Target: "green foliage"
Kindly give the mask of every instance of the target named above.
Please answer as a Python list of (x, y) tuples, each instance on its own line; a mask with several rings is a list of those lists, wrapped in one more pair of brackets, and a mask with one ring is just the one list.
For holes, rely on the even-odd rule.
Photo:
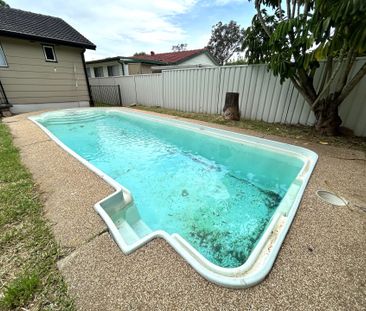
[[(328, 135), (339, 134), (339, 127), (342, 121), (338, 113), (339, 106), (366, 74), (366, 64), (363, 65), (353, 77), (349, 78), (350, 73), (357, 56), (365, 55), (366, 49), (366, 0), (296, 0), (290, 1), (254, 0), (257, 13), (253, 19), (251, 27), (246, 29), (243, 47), (249, 63), (256, 63), (265, 62), (274, 75), (279, 76), (282, 84), (288, 78), (309, 104), (315, 115), (316, 119), (315, 127), (321, 132)], [(314, 85), (314, 77), (321, 60), (326, 60), (326, 64), (319, 84)], [(269, 13), (262, 6), (267, 7)]]
[(255, 1), (273, 9), (275, 13), (268, 15), (265, 9), (261, 10), (262, 17), (270, 35), (266, 33), (259, 19), (259, 13), (254, 16), (251, 26), (245, 30), (245, 37), (243, 46), (246, 50), (246, 55), (249, 63), (267, 62), (275, 75), (280, 75), (282, 81), (296, 75), (297, 71), (303, 69), (310, 77), (314, 77), (315, 69), (319, 67), (319, 61), (325, 59), (329, 56), (336, 57), (340, 55), (342, 48), (344, 54), (351, 49), (355, 50), (357, 54), (365, 54), (366, 46), (366, 2), (362, 0), (311, 0), (307, 1), (295, 1), (295, 7), (289, 7), (290, 11), (284, 10), (278, 5), (282, 2), (274, 1)]
[[(252, 25), (244, 30), (244, 37), (242, 46), (242, 50), (246, 53), (244, 54), (248, 64), (252, 64), (265, 63), (269, 62), (271, 53), (270, 48), (268, 35), (265, 32), (259, 20), (257, 15), (255, 15), (252, 20)], [(267, 10), (263, 9), (262, 12), (266, 23), (271, 31), (274, 31), (276, 24), (276, 20), (275, 15), (268, 15)]]
[(244, 58), (240, 58), (234, 61), (229, 61), (224, 65), (226, 66), (241, 65), (247, 65), (248, 63), (246, 59)]
[(20, 307), (27, 304), (32, 298), (37, 291), (40, 284), (40, 280), (38, 276), (34, 274), (28, 275), (30, 274), (24, 274), (19, 277), (10, 283), (6, 288), (4, 293), (4, 297), (0, 301), (0, 306), (2, 306), (10, 309)]
[(241, 29), (239, 25), (235, 21), (231, 21), (227, 24), (223, 24), (221, 21), (212, 27), (212, 32), (211, 37), (208, 43), (207, 48), (209, 51), (219, 62), (222, 65), (236, 52), (241, 50), (241, 47), (244, 35), (244, 29)]
[(172, 51), (177, 52), (186, 51), (187, 49), (187, 43), (180, 43), (182, 44), (173, 45), (172, 47)]
[(10, 8), (10, 7), (5, 1), (1, 0), (0, 1), (0, 7)]
[(144, 52), (136, 52), (136, 54), (135, 52), (133, 56), (137, 56), (148, 55)]
[(314, 14), (310, 21), (310, 26), (315, 38), (316, 43), (321, 45), (317, 48), (318, 56), (323, 57), (330, 53), (337, 53), (344, 47), (346, 50), (353, 49), (359, 54), (365, 53), (366, 49), (366, 1), (362, 0), (316, 0)]

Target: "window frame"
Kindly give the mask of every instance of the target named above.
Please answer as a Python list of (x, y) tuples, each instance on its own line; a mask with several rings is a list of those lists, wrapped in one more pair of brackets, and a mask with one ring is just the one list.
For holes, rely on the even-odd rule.
[[(42, 44), (42, 48), (46, 63), (47, 62), (57, 63), (58, 62), (55, 50), (55, 46), (53, 45)], [(47, 48), (51, 48), (54, 58), (55, 59), (48, 59), (47, 56), (46, 51), (45, 49)]]
[(0, 52), (4, 58), (5, 64), (6, 65), (1, 65), (0, 63), (0, 68), (7, 68), (9, 67), (8, 62), (6, 57), (5, 52), (2, 46), (1, 41), (0, 44)]
[[(104, 74), (104, 70), (103, 66), (96, 66), (98, 67), (93, 67), (94, 75), (94, 77), (98, 78), (105, 77)], [(96, 76), (96, 71), (99, 69), (101, 69), (101, 76), (97, 75)]]
[(110, 66), (107, 66), (108, 77), (113, 77), (114, 76), (113, 73), (113, 65), (108, 65)]

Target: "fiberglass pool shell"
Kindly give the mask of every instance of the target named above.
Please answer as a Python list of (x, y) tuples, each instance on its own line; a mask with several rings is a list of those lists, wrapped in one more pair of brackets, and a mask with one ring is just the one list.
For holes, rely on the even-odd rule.
[[(265, 278), (271, 268), (286, 234), (292, 222), (305, 188), (317, 160), (317, 155), (312, 151), (299, 147), (277, 142), (217, 129), (164, 117), (123, 109), (78, 108), (45, 113), (29, 118), (39, 126), (57, 143), (64, 149), (101, 177), (116, 189), (115, 193), (95, 204), (95, 208), (107, 225), (114, 239), (126, 255), (156, 237), (164, 238), (192, 267), (206, 279), (223, 286), (235, 288), (242, 288), (255, 285)], [(135, 194), (138, 200), (141, 195), (134, 186), (131, 194), (124, 186), (131, 185), (125, 179), (118, 182), (113, 177), (114, 173), (98, 162), (93, 161), (91, 153), (84, 153), (70, 143), (69, 147), (62, 138), (67, 137), (62, 133), (56, 136), (52, 131), (52, 125), (77, 124), (82, 128), (89, 122), (106, 117), (114, 117), (129, 119), (142, 126), (149, 123), (163, 128), (164, 132), (177, 132), (178, 136), (197, 137), (209, 142), (214, 140), (255, 150), (282, 157), (288, 162), (301, 163), (301, 166), (293, 175), (279, 198), (274, 195), (276, 208), (267, 216), (268, 220), (259, 237), (248, 254), (241, 259), (246, 262), (238, 264), (229, 260), (224, 266), (218, 265), (214, 257), (211, 258), (199, 244), (195, 244), (195, 237), (185, 236), (171, 230), (159, 230), (159, 227), (149, 228), (144, 221), (134, 203), (132, 198)], [(199, 164), (211, 167), (215, 166), (216, 170), (221, 171), (221, 167), (217, 168), (215, 162), (202, 163), (206, 158), (195, 155), (193, 160)], [(189, 197), (192, 188), (179, 190), (183, 200)], [(277, 172), (274, 168), (272, 173), (276, 176), (285, 174), (282, 166)], [(102, 139), (109, 140), (108, 130)], [(245, 183), (255, 190), (260, 188), (253, 188), (252, 183)], [(206, 179), (208, 183), (214, 177), (210, 176)], [(191, 181), (187, 172), (187, 178), (186, 182)], [(259, 162), (259, 154), (254, 161)], [(200, 220), (194, 217), (194, 221)], [(243, 238), (243, 244), (247, 242)], [(225, 244), (221, 243), (220, 248)], [(182, 158), (178, 159), (183, 162)]]

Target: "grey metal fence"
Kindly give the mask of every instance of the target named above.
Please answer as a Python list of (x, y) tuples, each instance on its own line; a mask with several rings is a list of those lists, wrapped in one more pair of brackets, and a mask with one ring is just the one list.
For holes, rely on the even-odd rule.
[(95, 106), (122, 106), (122, 102), (120, 86), (118, 85), (92, 85), (91, 87), (91, 91)]
[[(89, 79), (91, 86), (120, 85), (122, 92), (122, 102), (126, 105), (135, 103), (150, 106), (156, 106), (183, 111), (216, 114), (221, 113), (224, 106), (226, 92), (239, 92), (239, 106), (242, 119), (259, 120), (272, 123), (279, 123), (313, 125), (315, 121), (315, 117), (309, 106), (289, 80), (280, 85), (280, 79), (267, 70), (267, 65), (256, 65), (229, 66), (185, 69), (163, 71), (162, 74), (156, 74), (94, 78)], [(356, 135), (366, 136), (366, 107), (365, 103), (366, 91), (366, 77), (364, 77), (342, 104), (340, 108), (340, 115), (343, 121), (342, 125), (353, 130)], [(366, 61), (366, 56), (357, 59), (350, 74), (351, 79)], [(319, 85), (321, 75), (324, 69), (324, 64), (321, 64), (314, 78), (315, 85)]]

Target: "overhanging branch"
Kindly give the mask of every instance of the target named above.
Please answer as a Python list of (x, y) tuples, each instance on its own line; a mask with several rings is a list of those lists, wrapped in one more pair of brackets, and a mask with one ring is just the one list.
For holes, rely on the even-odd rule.
[(339, 58), (338, 66), (337, 67), (330, 78), (327, 82), (323, 89), (324, 90), (319, 90), (320, 92), (313, 104), (311, 108), (314, 109), (315, 107), (331, 85), (342, 66), (343, 62), (345, 47), (345, 45), (344, 45), (341, 50)]
[(290, 77), (291, 82), (292, 82), (295, 87), (299, 92), (305, 99), (311, 106), (313, 102), (313, 101), (303, 88), (301, 87), (299, 83), (294, 77)]
[(267, 37), (271, 37), (271, 33), (264, 20), (262, 14), (260, 7), (260, 0), (256, 0), (255, 2), (255, 6), (257, 11), (257, 15), (262, 27), (267, 35), (269, 36)]
[(351, 80), (347, 85), (342, 91), (342, 92), (338, 98), (338, 101), (340, 105), (343, 101), (366, 74), (366, 61), (357, 73)]

